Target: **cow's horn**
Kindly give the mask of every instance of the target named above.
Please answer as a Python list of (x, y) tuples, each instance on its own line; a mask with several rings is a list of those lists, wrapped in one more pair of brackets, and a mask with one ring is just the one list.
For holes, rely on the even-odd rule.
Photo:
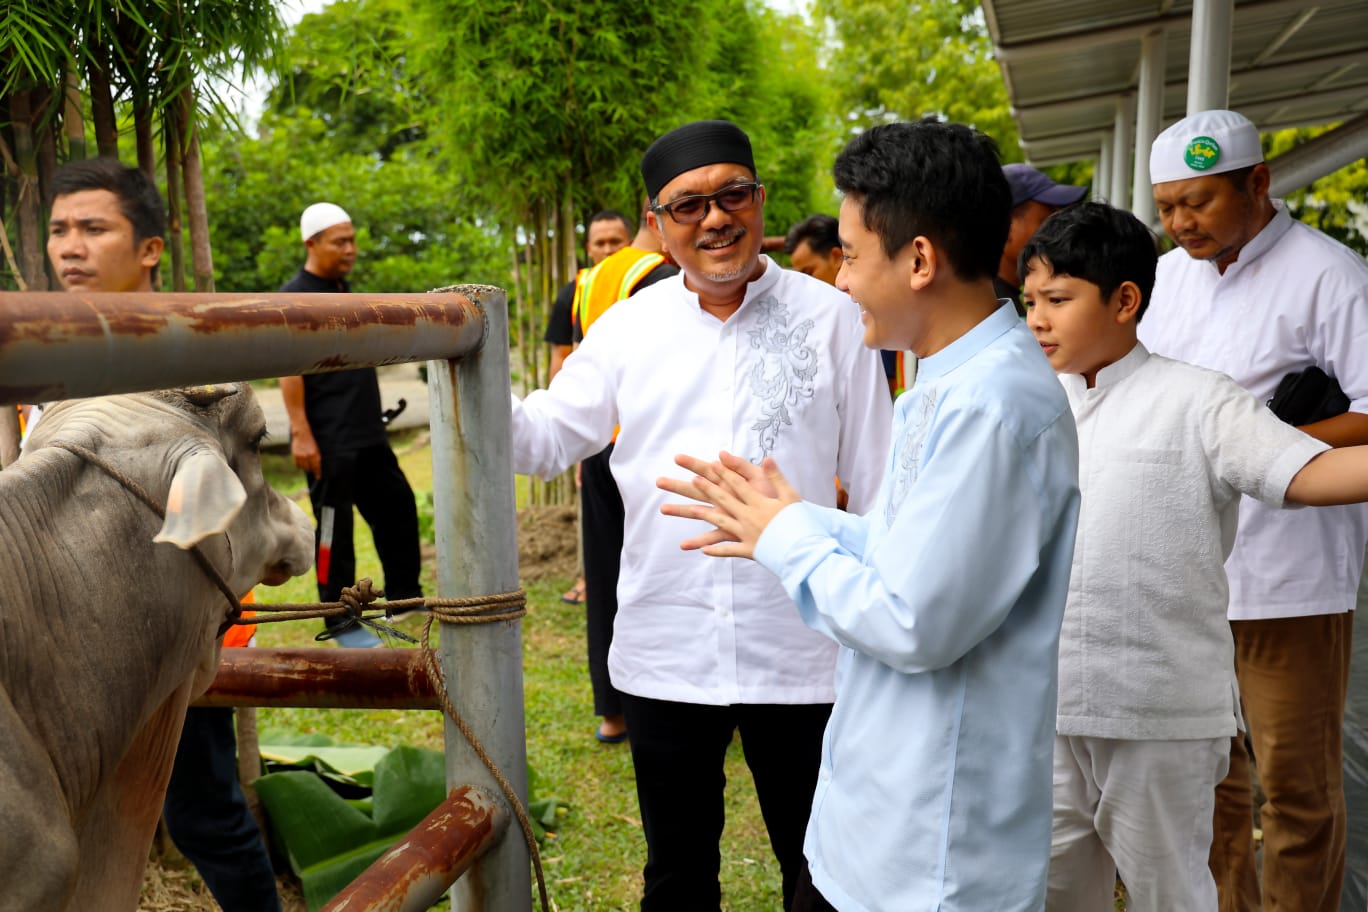
[(188, 402), (199, 407), (205, 407), (210, 406), (231, 395), (235, 395), (238, 391), (234, 386), (226, 385), (206, 385), (184, 388), (180, 390)]

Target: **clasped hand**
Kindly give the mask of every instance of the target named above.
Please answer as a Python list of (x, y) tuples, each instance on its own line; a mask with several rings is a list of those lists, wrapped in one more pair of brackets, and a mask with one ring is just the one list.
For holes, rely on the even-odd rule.
[(711, 462), (685, 455), (675, 457), (676, 464), (695, 474), (690, 479), (658, 478), (657, 485), (660, 489), (686, 498), (696, 503), (666, 503), (660, 510), (665, 515), (702, 520), (714, 526), (713, 530), (682, 542), (683, 550), (701, 550), (710, 556), (753, 558), (756, 545), (764, 530), (781, 509), (802, 499), (787, 481), (774, 460), (767, 456), (759, 466), (724, 451), (717, 461)]

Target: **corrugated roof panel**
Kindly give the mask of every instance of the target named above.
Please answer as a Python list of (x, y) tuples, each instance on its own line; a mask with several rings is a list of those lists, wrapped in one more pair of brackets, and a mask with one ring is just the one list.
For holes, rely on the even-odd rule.
[[(1112, 129), (1118, 95), (1136, 90), (1141, 40), (1149, 25), (1165, 29), (1165, 90), (1162, 120), (1170, 123), (1185, 113), (1189, 61), (1191, 0), (997, 0), (982, 0), (989, 29), (1001, 51), (1002, 66), (1022, 140), (1034, 161), (1037, 149), (1048, 149), (1053, 160), (1062, 160), (1062, 149), (1077, 148), (1081, 158), (1096, 152), (1100, 132)], [(1368, 108), (1368, 0), (1246, 0), (1235, 3), (1232, 20), (1230, 103), (1264, 128), (1342, 120)]]

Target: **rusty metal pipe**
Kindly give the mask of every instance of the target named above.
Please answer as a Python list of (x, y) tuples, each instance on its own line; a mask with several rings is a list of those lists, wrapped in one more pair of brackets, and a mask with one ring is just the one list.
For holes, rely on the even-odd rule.
[(471, 785), (454, 788), (444, 802), (323, 907), (324, 912), (423, 912), (439, 901), (443, 893), (482, 855), (503, 837), (509, 819), (502, 803)]
[(14, 292), (0, 294), (0, 403), (35, 402), (190, 385), (294, 375), (407, 362), (460, 358), (481, 348), (487, 323), (481, 308), (464, 294), (263, 294)]
[(219, 671), (209, 690), (192, 704), (198, 706), (233, 706), (410, 709), (440, 709), (435, 687), (423, 666), (421, 649), (376, 649), (316, 648), (294, 649), (230, 648), (222, 650)]

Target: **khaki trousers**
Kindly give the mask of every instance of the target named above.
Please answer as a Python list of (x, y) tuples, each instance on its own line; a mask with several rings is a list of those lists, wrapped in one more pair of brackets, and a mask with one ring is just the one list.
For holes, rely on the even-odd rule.
[(1231, 622), (1242, 704), (1266, 801), (1260, 813), (1263, 833), (1262, 904), (1252, 836), (1252, 792), (1250, 762), (1241, 737), (1232, 740), (1229, 773), (1218, 786), (1210, 864), (1217, 883), (1221, 912), (1338, 912), (1346, 844), (1346, 812), (1342, 784), (1342, 726), (1351, 651), (1353, 614), (1343, 614)]

